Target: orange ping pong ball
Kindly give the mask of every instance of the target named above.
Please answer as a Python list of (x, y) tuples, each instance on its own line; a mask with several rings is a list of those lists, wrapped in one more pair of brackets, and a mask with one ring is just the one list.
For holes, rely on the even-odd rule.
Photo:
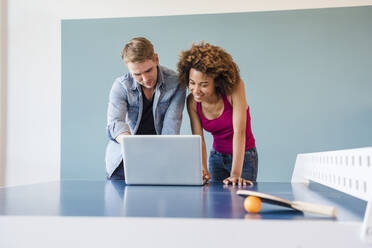
[(252, 213), (258, 213), (260, 211), (261, 207), (261, 199), (255, 196), (248, 196), (244, 201), (244, 207), (247, 212)]

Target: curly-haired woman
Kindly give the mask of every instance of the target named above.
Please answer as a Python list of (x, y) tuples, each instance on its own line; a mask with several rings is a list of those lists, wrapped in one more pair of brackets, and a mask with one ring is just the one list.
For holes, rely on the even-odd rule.
[[(202, 139), (203, 178), (208, 179), (212, 178), (212, 181), (235, 185), (252, 185), (252, 181), (256, 181), (258, 166), (258, 160), (254, 137), (251, 129), (249, 108), (245, 96), (244, 82), (241, 80), (238, 67), (230, 55), (223, 48), (207, 43), (202, 42), (192, 45), (191, 49), (181, 52), (178, 64), (178, 77), (181, 84), (189, 88), (191, 93), (187, 98), (187, 107), (191, 123), (192, 133), (200, 135)], [(207, 166), (207, 156), (206, 147), (203, 134), (203, 128), (213, 135), (213, 148), (210, 153), (209, 162), (209, 172)]]

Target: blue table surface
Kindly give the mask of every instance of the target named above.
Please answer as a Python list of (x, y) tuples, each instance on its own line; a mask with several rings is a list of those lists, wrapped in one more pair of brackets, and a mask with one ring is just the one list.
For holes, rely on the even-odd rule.
[(0, 188), (0, 215), (53, 216), (111, 216), (134, 217), (206, 218), (263, 219), (324, 219), (338, 221), (362, 221), (366, 206), (366, 202), (316, 183), (312, 183), (307, 187), (300, 184), (261, 182), (255, 184), (253, 188), (248, 189), (271, 194), (291, 200), (304, 200), (316, 203), (333, 205), (338, 208), (339, 214), (337, 218), (331, 218), (313, 214), (307, 214), (282, 207), (263, 203), (262, 208), (259, 214), (250, 214), (245, 211), (243, 205), (244, 198), (235, 194), (239, 188), (216, 183), (211, 183), (204, 186), (127, 186), (124, 181), (103, 181), (71, 180), (65, 181), (10, 187)]

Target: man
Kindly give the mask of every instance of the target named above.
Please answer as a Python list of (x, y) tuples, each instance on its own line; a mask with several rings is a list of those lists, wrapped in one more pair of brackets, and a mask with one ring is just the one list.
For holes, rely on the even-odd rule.
[(143, 134), (152, 135), (179, 134), (185, 100), (185, 90), (178, 82), (176, 72), (160, 65), (158, 56), (154, 51), (152, 43), (144, 37), (138, 37), (131, 40), (124, 48), (122, 54), (122, 58), (130, 72), (116, 79), (113, 84), (110, 94), (107, 115), (107, 129), (110, 140), (106, 149), (106, 169), (109, 179), (125, 179), (121, 149), (122, 138), (128, 135), (136, 135)]

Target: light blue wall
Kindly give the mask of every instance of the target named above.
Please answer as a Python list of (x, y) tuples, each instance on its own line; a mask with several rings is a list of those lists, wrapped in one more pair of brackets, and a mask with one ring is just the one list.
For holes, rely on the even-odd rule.
[[(239, 66), (246, 88), (247, 99), (251, 109), (253, 132), (255, 137), (259, 154), (259, 181), (286, 181), (290, 180), (296, 154), (301, 153), (360, 147), (372, 145), (372, 7), (345, 8), (226, 14), (130, 18), (79, 20), (62, 20), (62, 76), (61, 179), (81, 178), (98, 179), (105, 178), (104, 161), (104, 151), (107, 140), (106, 131), (106, 113), (109, 91), (115, 78), (127, 71), (120, 57), (121, 50), (125, 43), (135, 36), (145, 36), (151, 40), (160, 56), (160, 63), (175, 70), (179, 52), (190, 47), (193, 41), (204, 40), (224, 48), (231, 54)], [(190, 134), (188, 116), (185, 110), (182, 128), (182, 134)], [(207, 135), (207, 144), (211, 145), (211, 137)]]

